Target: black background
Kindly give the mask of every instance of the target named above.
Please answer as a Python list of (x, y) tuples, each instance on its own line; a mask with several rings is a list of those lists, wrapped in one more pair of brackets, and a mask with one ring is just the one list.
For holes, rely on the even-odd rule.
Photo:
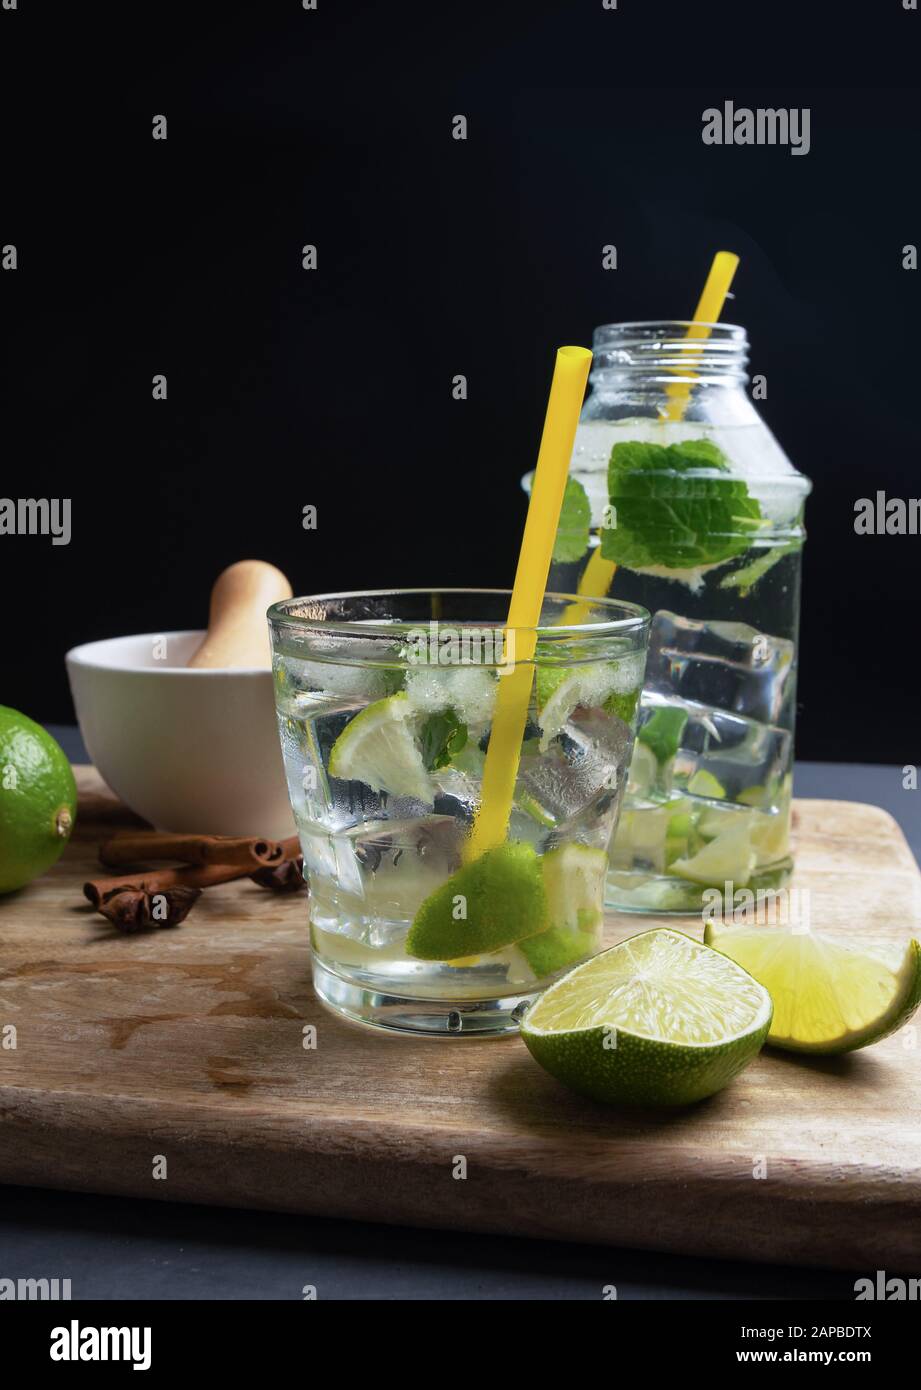
[[(205, 625), (209, 585), (227, 562), (258, 555), (283, 567), (298, 592), (408, 584), (510, 584), (525, 503), (517, 480), (534, 462), (555, 346), (586, 342), (598, 322), (689, 316), (716, 248), (742, 256), (728, 319), (745, 323), (769, 396), (758, 408), (815, 489), (807, 511), (799, 750), (803, 758), (918, 762), (916, 666), (919, 537), (855, 537), (854, 500), (883, 488), (891, 497), (919, 495), (918, 275), (901, 268), (902, 246), (921, 241), (916, 72), (921, 16), (890, 0), (861, 5), (621, 2), (613, 13), (596, 0), (463, 6), (341, 3), (150, 7), (53, 6), (22, 0), (18, 12), (0, 12), (3, 160), (0, 242), (17, 244), (20, 269), (0, 275), (4, 406), (0, 496), (72, 497), (74, 538), (66, 548), (39, 537), (0, 537), (0, 700), (47, 722), (72, 719), (62, 658), (68, 646), (97, 637)], [(704, 147), (700, 113), (729, 99), (743, 106), (809, 106), (812, 150)], [(168, 401), (151, 399), (153, 374), (167, 374)], [(303, 244), (318, 245), (318, 270), (301, 269)], [(467, 142), (451, 139), (454, 114), (468, 116)], [(604, 244), (618, 246), (618, 271), (601, 268)], [(302, 507), (318, 506), (318, 530), (302, 530)], [(452, 399), (454, 374), (467, 375), (469, 400)], [(167, 116), (168, 140), (151, 140), (151, 119)]]

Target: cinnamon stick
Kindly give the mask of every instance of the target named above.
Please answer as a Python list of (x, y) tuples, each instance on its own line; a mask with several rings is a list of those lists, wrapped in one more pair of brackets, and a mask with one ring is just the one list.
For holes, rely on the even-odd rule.
[[(298, 836), (294, 836), (273, 845), (282, 857), (267, 864), (261, 863), (254, 873), (252, 863), (202, 863), (141, 870), (134, 874), (99, 878), (85, 882), (83, 892), (88, 901), (121, 931), (134, 932), (151, 927), (173, 927), (185, 919), (204, 888), (248, 877), (262, 886), (281, 892), (294, 892), (305, 886)], [(219, 837), (197, 836), (160, 836), (159, 840), (212, 841), (220, 843)], [(132, 840), (136, 846), (142, 837), (126, 836), (117, 839)], [(144, 837), (144, 843), (149, 845), (153, 842)], [(144, 857), (152, 858), (148, 848)]]
[(94, 907), (99, 908), (113, 893), (129, 889), (150, 894), (160, 894), (179, 887), (201, 889), (248, 876), (252, 870), (246, 865), (210, 865), (170, 867), (155, 871), (144, 870), (133, 876), (114, 876), (87, 881), (83, 887), (84, 895)]
[(237, 865), (253, 871), (280, 865), (286, 856), (282, 843), (254, 837), (222, 837), (207, 835), (173, 834), (155, 831), (137, 831), (122, 834), (108, 840), (100, 847), (99, 855), (101, 862), (110, 867), (162, 860), (177, 860), (187, 865)]

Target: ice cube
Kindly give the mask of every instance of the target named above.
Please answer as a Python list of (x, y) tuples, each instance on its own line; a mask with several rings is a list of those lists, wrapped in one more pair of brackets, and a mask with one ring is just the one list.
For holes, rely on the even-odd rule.
[[(664, 697), (654, 691), (644, 691), (640, 707), (639, 722), (641, 727), (659, 707), (678, 706), (688, 715), (677, 751), (661, 771), (667, 784), (659, 790), (678, 790), (706, 800), (751, 803), (755, 790), (763, 793), (761, 800), (768, 806), (779, 791), (792, 760), (792, 736), (788, 730), (718, 708), (690, 701)], [(637, 740), (637, 749), (644, 747), (642, 739)]]
[(497, 680), (491, 671), (480, 665), (446, 666), (422, 665), (406, 670), (406, 692), (412, 707), (422, 713), (431, 713), (453, 708), (460, 719), (474, 730), (484, 729), (491, 719), (497, 692)]
[(662, 609), (652, 619), (646, 674), (646, 689), (734, 713), (772, 725), (791, 722), (794, 693), (794, 645), (791, 641), (767, 635), (744, 623), (694, 621)]
[(601, 710), (580, 707), (570, 718), (561, 735), (544, 753), (535, 752), (521, 759), (516, 789), (516, 803), (535, 819), (535, 808), (541, 812), (555, 832), (581, 830), (580, 838), (602, 848), (606, 846), (626, 777), (631, 739), (630, 730), (620, 719)]
[(312, 692), (329, 696), (348, 697), (356, 701), (373, 701), (392, 693), (401, 686), (402, 678), (401, 671), (387, 667), (356, 664), (362, 660), (385, 661), (389, 656), (396, 662), (400, 650), (393, 644), (370, 645), (354, 642), (348, 648), (340, 641), (337, 646), (330, 640), (327, 660), (322, 659), (324, 652), (319, 653), (321, 659), (309, 660), (287, 654), (276, 659), (276, 686), (281, 698), (293, 699), (301, 692)]

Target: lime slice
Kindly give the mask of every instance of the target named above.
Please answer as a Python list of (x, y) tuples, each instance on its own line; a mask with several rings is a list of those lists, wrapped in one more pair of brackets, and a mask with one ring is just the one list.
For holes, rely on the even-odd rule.
[(568, 927), (576, 926), (579, 912), (586, 910), (600, 914), (602, 910), (604, 885), (608, 862), (606, 851), (578, 843), (569, 843), (547, 852), (541, 862), (544, 885), (547, 893), (549, 919), (552, 926)]
[(688, 1104), (712, 1094), (727, 1084), (758, 1053), (768, 1033), (772, 1011), (769, 993), (744, 970), (708, 947), (671, 929), (657, 929), (636, 935), (579, 966), (549, 988), (526, 1013), (521, 1026), (522, 1038), (536, 1060), (558, 1079), (596, 1100), (650, 1105)]
[(713, 774), (705, 769), (697, 769), (687, 782), (687, 791), (696, 796), (714, 799), (724, 799), (726, 795), (726, 789)]
[(406, 939), (406, 954), (419, 959), (449, 961), (485, 954), (540, 932), (548, 926), (548, 907), (539, 858), (532, 845), (523, 842), (501, 844), (456, 872), (424, 901), (415, 916)]
[(728, 879), (736, 887), (746, 887), (758, 860), (757, 850), (752, 842), (750, 822), (747, 815), (745, 819), (725, 830), (691, 856), (674, 860), (669, 866), (669, 873), (702, 885), (722, 887)]
[(768, 1041), (775, 1046), (796, 1051), (835, 1054), (867, 1046), (903, 1026), (921, 1002), (921, 946), (915, 939), (903, 945), (852, 940), (776, 927), (735, 927), (711, 923), (706, 926), (706, 941), (751, 972), (769, 991), (776, 1007)]
[(329, 772), (333, 777), (360, 782), (377, 792), (386, 792), (394, 796), (408, 796), (431, 805), (433, 798), (433, 788), (416, 741), (413, 710), (406, 694), (402, 692), (370, 704), (349, 722), (334, 744), (329, 758)]
[(669, 816), (665, 841), (665, 864), (669, 865), (678, 859), (686, 859), (698, 851), (702, 843), (702, 838), (698, 832), (697, 822), (699, 808), (687, 798), (681, 798), (675, 804), (676, 810)]
[[(609, 703), (625, 696), (632, 697), (635, 710), (639, 679), (643, 673), (634, 655), (612, 662), (588, 662), (581, 666), (569, 667), (538, 666), (536, 681), (538, 720), (541, 729), (540, 750), (544, 753), (577, 707), (604, 708), (623, 717), (614, 705), (608, 708)], [(631, 714), (624, 722), (630, 722)]]
[(637, 860), (661, 874), (665, 866), (665, 844), (668, 834), (668, 826), (671, 812), (668, 806), (652, 805), (623, 811), (621, 816), (612, 846), (612, 862), (618, 867), (632, 867)]
[(644, 796), (650, 792), (657, 783), (659, 765), (655, 754), (649, 746), (637, 739), (634, 745), (628, 777), (628, 790), (632, 796)]
[(752, 823), (751, 834), (752, 842), (757, 852), (759, 865), (769, 864), (778, 859), (786, 857), (790, 853), (789, 838), (789, 808), (784, 808), (772, 814), (761, 812), (755, 813)]
[(549, 929), (519, 943), (519, 947), (537, 977), (542, 978), (563, 969), (598, 949), (603, 919), (603, 900), (608, 861), (605, 851), (572, 842), (548, 852), (541, 861), (548, 906)]

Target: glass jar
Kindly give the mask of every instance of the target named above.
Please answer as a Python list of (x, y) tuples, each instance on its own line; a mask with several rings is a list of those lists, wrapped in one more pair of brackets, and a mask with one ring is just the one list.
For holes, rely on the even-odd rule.
[(591, 389), (582, 413), (569, 475), (587, 496), (592, 524), (582, 555), (570, 532), (551, 573), (550, 590), (612, 597), (640, 604), (653, 614), (638, 733), (623, 810), (610, 850), (607, 904), (625, 911), (696, 913), (751, 904), (750, 894), (783, 888), (793, 871), (789, 837), (804, 502), (812, 485), (794, 467), (758, 414), (747, 390), (747, 336), (741, 326), (712, 325), (707, 338), (690, 337), (688, 322), (608, 324), (595, 330)]

